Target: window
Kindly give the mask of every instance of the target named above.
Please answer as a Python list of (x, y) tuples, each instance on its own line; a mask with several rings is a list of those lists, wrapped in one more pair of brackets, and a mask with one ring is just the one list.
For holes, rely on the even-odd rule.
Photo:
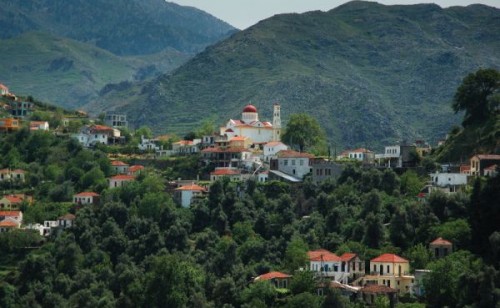
[(291, 161), (292, 165), (295, 166), (296, 162), (295, 159)]
[(284, 160), (284, 165), (287, 166), (288, 164), (288, 160)]
[(300, 160), (299, 161), (300, 166), (303, 166), (304, 165), (304, 161), (302, 159)]
[(387, 265), (387, 273), (390, 273), (390, 267), (391, 266)]

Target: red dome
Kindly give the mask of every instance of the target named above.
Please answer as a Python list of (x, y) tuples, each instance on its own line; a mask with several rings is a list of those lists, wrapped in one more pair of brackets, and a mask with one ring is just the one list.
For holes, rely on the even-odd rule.
[(257, 111), (256, 107), (250, 104), (248, 105), (246, 105), (243, 110), (243, 112), (257, 113)]

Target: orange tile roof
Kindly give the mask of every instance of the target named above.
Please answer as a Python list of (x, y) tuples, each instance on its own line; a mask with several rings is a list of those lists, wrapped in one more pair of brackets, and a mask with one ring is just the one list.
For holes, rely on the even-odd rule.
[(0, 89), (8, 90), (8, 86), (7, 88), (4, 84), (0, 84)]
[(234, 175), (241, 174), (241, 171), (233, 169), (225, 168), (221, 168), (219, 169), (215, 169), (212, 173), (211, 171), (211, 175)]
[(20, 203), (24, 200), (23, 199), (17, 196), (12, 195), (8, 195), (3, 197), (9, 201), (9, 202), (14, 204), (19, 203)]
[(0, 221), (0, 227), (18, 227), (18, 224), (14, 222), (10, 221), (2, 220), (4, 221)]
[(369, 150), (364, 148), (359, 148), (352, 150), (351, 150), (347, 152), (360, 153), (369, 153), (373, 152)]
[(111, 131), (114, 129), (112, 128), (107, 126), (101, 125), (94, 125), (90, 127), (92, 128), (91, 129), (95, 131)]
[(280, 272), (274, 271), (261, 275), (260, 275), (253, 280), (256, 281), (264, 281), (278, 278), (279, 279), (289, 278), (293, 276)]
[(269, 142), (265, 143), (265, 146), (272, 147), (272, 146), (285, 145), (285, 144), (279, 141), (271, 141), (273, 142)]
[(19, 216), (23, 213), (20, 211), (0, 211), (0, 216), (6, 217), (10, 217)]
[(377, 262), (396, 263), (406, 263), (410, 262), (408, 260), (394, 254), (386, 253), (387, 254), (383, 254), (371, 260), (371, 262)]
[(21, 169), (16, 169), (12, 170), (12, 173), (19, 173), (23, 174), (27, 172), (26, 171)]
[(114, 166), (127, 166), (129, 165), (121, 161), (111, 161), (111, 165)]
[(76, 193), (75, 197), (94, 197), (101, 196), (97, 193), (93, 192), (82, 192), (77, 194)]
[(437, 245), (452, 245), (452, 243), (450, 241), (446, 240), (441, 237), (438, 237), (438, 238), (431, 242), (430, 244)]
[(303, 152), (299, 152), (291, 150), (282, 150), (277, 153), (278, 157), (283, 158), (313, 158), (316, 157), (312, 154)]
[(309, 251), (307, 253), (308, 257), (310, 261), (331, 261), (338, 262), (342, 261), (340, 257), (339, 257), (335, 254), (325, 249), (317, 249), (319, 250)]
[(191, 184), (193, 185), (188, 185), (182, 186), (178, 188), (174, 189), (176, 190), (187, 191), (206, 191), (206, 189), (205, 188), (195, 184)]
[(180, 145), (184, 145), (184, 146), (188, 145), (192, 145), (193, 143), (193, 141), (191, 140), (181, 140), (172, 144)]
[(345, 253), (340, 256), (341, 260), (347, 262), (351, 260), (357, 256), (355, 253)]
[(129, 172), (136, 172), (144, 169), (145, 167), (141, 165), (134, 165), (129, 167)]
[(117, 175), (110, 178), (113, 180), (134, 180), (135, 178), (134, 176), (130, 175)]

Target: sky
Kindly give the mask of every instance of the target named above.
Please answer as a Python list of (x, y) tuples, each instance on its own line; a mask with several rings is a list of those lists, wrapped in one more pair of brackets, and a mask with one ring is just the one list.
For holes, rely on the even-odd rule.
[[(346, 0), (167, 0), (181, 5), (192, 6), (207, 12), (239, 29), (244, 29), (260, 21), (276, 14), (287, 13), (300, 13), (308, 11), (318, 10), (327, 11), (347, 2)], [(397, 4), (436, 3), (442, 7), (457, 6), (464, 6), (476, 3), (479, 3), (500, 8), (500, 0), (378, 0), (377, 2), (388, 5)]]

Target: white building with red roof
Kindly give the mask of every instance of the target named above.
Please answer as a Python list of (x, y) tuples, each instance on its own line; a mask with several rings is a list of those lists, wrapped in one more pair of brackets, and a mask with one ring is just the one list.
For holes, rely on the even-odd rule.
[(325, 249), (320, 249), (312, 251), (308, 251), (307, 254), (309, 262), (308, 267), (309, 270), (314, 272), (318, 276), (327, 277), (335, 281), (343, 283), (347, 283), (349, 276), (348, 270), (344, 267), (341, 266), (343, 262), (341, 258), (335, 254)]
[(101, 125), (86, 125), (80, 130), (79, 134), (74, 135), (74, 139), (75, 138), (85, 147), (91, 147), (97, 144), (108, 144), (111, 139), (120, 137), (120, 131), (107, 126)]
[(285, 144), (279, 141), (273, 141), (266, 143), (263, 147), (263, 154), (262, 152), (263, 158), (262, 156), (263, 161), (268, 162), (272, 159), (278, 158), (277, 157), (277, 153), (283, 150), (288, 150), (288, 146)]
[(62, 228), (69, 228), (73, 226), (76, 218), (77, 217), (73, 214), (72, 214), (69, 213), (62, 216), (58, 217), (57, 222), (58, 220), (58, 226)]
[(21, 211), (0, 211), (0, 232), (5, 232), (11, 230), (15, 228), (20, 228), (23, 219), (23, 215)]
[(342, 151), (340, 155), (337, 156), (338, 161), (339, 160), (343, 159), (354, 160), (367, 163), (373, 163), (374, 161), (375, 156), (374, 152), (364, 148), (359, 148), (355, 149)]
[(186, 185), (176, 188), (174, 192), (174, 200), (183, 207), (189, 207), (193, 201), (194, 198), (199, 198), (206, 194), (207, 190), (203, 187), (195, 184), (190, 184), (192, 185)]
[(129, 167), (128, 171), (128, 175), (131, 175), (136, 176), (140, 174), (146, 168), (142, 165), (133, 165)]
[(112, 188), (121, 187), (125, 185), (130, 182), (135, 180), (135, 176), (131, 175), (127, 175), (121, 174), (120, 175), (116, 175), (108, 179), (109, 184), (109, 188)]
[(8, 180), (20, 182), (24, 182), (25, 180), (25, 171), (21, 169), (11, 169), (5, 168), (7, 169), (0, 169), (0, 181), (4, 181)]
[(48, 131), (49, 129), (49, 123), (46, 121), (31, 121), (30, 124), (30, 131), (35, 131), (39, 130)]
[(244, 107), (242, 112), (241, 119), (239, 120), (230, 119), (225, 126), (220, 127), (220, 136), (226, 136), (230, 139), (237, 136), (242, 136), (250, 138), (255, 143), (259, 143), (263, 144), (272, 141), (279, 141), (281, 137), (281, 129), (280, 108), (280, 104), (274, 104), (273, 111), (273, 122), (261, 121), (259, 119), (259, 115), (257, 109), (254, 105), (249, 104)]
[(353, 253), (345, 253), (340, 256), (340, 258), (342, 262), (341, 268), (343, 272), (347, 272), (349, 276), (350, 279), (355, 279), (365, 274), (365, 264), (364, 260), (361, 260), (357, 254)]
[(172, 150), (173, 154), (180, 155), (192, 154), (197, 153), (200, 151), (199, 146), (201, 143), (201, 139), (196, 139), (192, 140), (182, 140), (172, 143)]
[[(312, 162), (315, 157), (313, 154), (303, 152), (299, 152), (291, 150), (282, 150), (277, 153), (277, 160), (278, 164), (277, 169), (279, 171), (287, 174), (299, 179), (302, 179), (304, 176), (312, 171)], [(272, 165), (271, 169), (273, 169), (273, 163)]]
[(17, 209), (21, 205), (24, 200), (23, 198), (17, 195), (4, 195), (0, 200), (0, 209), (3, 210), (8, 210)]
[(400, 294), (412, 293), (413, 291), (414, 276), (410, 274), (410, 268), (408, 260), (397, 255), (389, 253), (385, 253), (375, 258), (370, 261), (370, 275), (366, 275), (363, 279), (363, 285), (371, 284), (382, 285), (397, 289)]
[(280, 272), (274, 271), (264, 274), (260, 275), (254, 278), (254, 282), (264, 281), (268, 281), (272, 283), (276, 288), (281, 288), (286, 289), (289, 287), (291, 278), (293, 276), (288, 274)]
[(492, 154), (477, 154), (479, 155), (474, 155), (470, 160), (470, 174), (474, 176), (485, 176), (484, 169), (489, 167), (493, 165), (500, 165), (500, 155)]
[(100, 195), (98, 193), (92, 192), (81, 192), (79, 193), (74, 195), (73, 198), (73, 202), (76, 204), (82, 205), (93, 204), (97, 204), (99, 200)]
[(225, 177), (229, 178), (230, 181), (238, 181), (242, 180), (242, 175), (240, 170), (239, 169), (231, 168), (216, 168), (215, 170), (210, 173), (210, 179), (212, 182), (221, 179)]
[(9, 93), (9, 91), (8, 87), (3, 84), (0, 84), (0, 95), (8, 95)]
[(429, 248), (433, 254), (435, 258), (439, 258), (444, 257), (452, 253), (453, 251), (453, 245), (450, 241), (446, 240), (441, 237), (438, 237), (433, 241), (429, 244)]
[(118, 174), (127, 174), (129, 170), (129, 164), (126, 163), (122, 161), (114, 160), (116, 161), (111, 161), (111, 167), (113, 171), (113, 173)]

